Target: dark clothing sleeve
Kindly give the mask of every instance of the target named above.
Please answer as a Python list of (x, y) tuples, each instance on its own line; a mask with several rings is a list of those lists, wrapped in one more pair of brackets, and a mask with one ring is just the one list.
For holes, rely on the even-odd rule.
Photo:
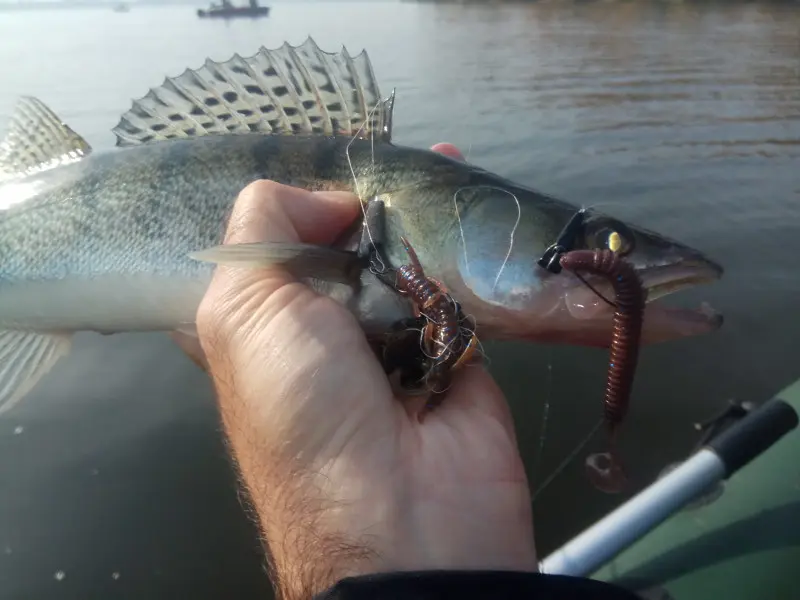
[(315, 600), (495, 600), (506, 598), (510, 600), (522, 599), (539, 600), (641, 600), (638, 596), (627, 590), (602, 582), (583, 578), (508, 571), (417, 571), (419, 572), (385, 573), (343, 579), (327, 591), (315, 596)]

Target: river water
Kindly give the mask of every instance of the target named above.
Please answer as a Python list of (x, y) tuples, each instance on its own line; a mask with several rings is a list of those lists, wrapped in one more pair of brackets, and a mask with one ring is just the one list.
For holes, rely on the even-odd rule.
[[(38, 95), (99, 151), (114, 144), (110, 130), (133, 98), (208, 56), (219, 60), (312, 35), (325, 50), (367, 48), (384, 91), (397, 87), (396, 142), (424, 147), (443, 140), (458, 144), (473, 162), (543, 191), (604, 210), (703, 249), (728, 268), (724, 282), (679, 295), (681, 304), (709, 300), (728, 319), (719, 334), (645, 349), (622, 445), (637, 487), (647, 484), (665, 464), (687, 453), (696, 437), (690, 424), (713, 414), (729, 398), (764, 400), (800, 375), (797, 256), (800, 244), (800, 6), (609, 3), (469, 6), (407, 3), (294, 3), (275, 3), (270, 19), (224, 23), (196, 19), (193, 6), (136, 8), (124, 15), (101, 9), (0, 12), (0, 120), (4, 124), (19, 94)], [(207, 381), (162, 335), (128, 335), (112, 337), (79, 335), (73, 352), (0, 427), (0, 597), (19, 598), (263, 597), (267, 589), (255, 537), (238, 504)], [(588, 431), (597, 416), (607, 355), (600, 350), (509, 344), (489, 346), (492, 368), (509, 395), (532, 479), (541, 482)], [(537, 540), (544, 553), (622, 500), (592, 492), (577, 460), (536, 500)], [(544, 406), (549, 410), (544, 445), (539, 434)]]

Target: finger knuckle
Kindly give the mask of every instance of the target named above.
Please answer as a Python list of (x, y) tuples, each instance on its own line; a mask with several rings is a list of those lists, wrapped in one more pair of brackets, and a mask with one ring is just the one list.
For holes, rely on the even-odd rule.
[(291, 188), (271, 180), (257, 180), (247, 185), (240, 193), (229, 217), (224, 238), (225, 243), (239, 243), (258, 240), (250, 239), (254, 237), (262, 238), (263, 231), (269, 229), (268, 225), (284, 226), (286, 218), (281, 204), (287, 193)]
[(274, 196), (280, 189), (285, 186), (275, 181), (267, 179), (259, 179), (248, 184), (242, 189), (239, 195), (238, 201), (255, 199), (260, 200)]

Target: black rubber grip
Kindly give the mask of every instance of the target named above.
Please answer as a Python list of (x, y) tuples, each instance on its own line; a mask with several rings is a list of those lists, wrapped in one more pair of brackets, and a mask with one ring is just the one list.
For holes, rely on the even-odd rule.
[(723, 432), (708, 443), (707, 447), (716, 453), (722, 460), (726, 468), (726, 478), (730, 476), (766, 450), (798, 425), (798, 415), (793, 407), (781, 399), (773, 398), (754, 410), (746, 417)]

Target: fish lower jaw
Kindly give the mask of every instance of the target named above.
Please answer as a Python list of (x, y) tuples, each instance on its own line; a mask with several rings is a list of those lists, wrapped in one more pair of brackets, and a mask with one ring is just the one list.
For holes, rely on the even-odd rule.
[[(659, 341), (668, 339), (686, 337), (713, 332), (720, 328), (724, 321), (724, 317), (709, 304), (705, 302), (697, 308), (668, 307), (659, 302), (655, 302), (647, 305), (645, 321), (645, 341)], [(648, 340), (648, 329), (654, 335), (659, 339)]]
[[(652, 278), (642, 277), (647, 293), (647, 302), (645, 312), (644, 336), (646, 340), (653, 341), (690, 336), (714, 331), (723, 325), (723, 316), (706, 302), (695, 308), (681, 308), (664, 306), (659, 300), (678, 291), (697, 285), (712, 282), (718, 278), (703, 274), (687, 274), (683, 277), (669, 279), (664, 277)], [(574, 287), (565, 294), (564, 301), (570, 316), (589, 325), (589, 321), (608, 321), (613, 317), (614, 307), (609, 303), (614, 301), (613, 289), (605, 281), (593, 286), (602, 296), (585, 286)]]
[(722, 269), (716, 265), (701, 263), (689, 263), (642, 275), (642, 280), (647, 290), (646, 320), (650, 322), (646, 326), (652, 330), (660, 330), (669, 332), (668, 337), (683, 337), (715, 331), (723, 325), (723, 316), (705, 301), (697, 308), (666, 307), (659, 300), (676, 292), (699, 285), (712, 283), (722, 277)]

